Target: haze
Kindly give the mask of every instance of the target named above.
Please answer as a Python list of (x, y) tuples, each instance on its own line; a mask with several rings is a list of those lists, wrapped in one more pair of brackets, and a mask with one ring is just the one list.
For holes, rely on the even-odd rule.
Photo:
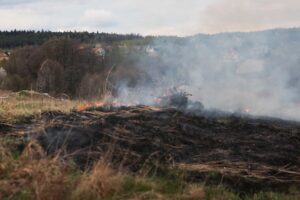
[(162, 1), (156, 0), (149, 1), (129, 0), (113, 0), (109, 1), (99, 0), (90, 0), (86, 1), (80, 0), (66, 0), (62, 1), (56, 0), (0, 0), (0, 30), (11, 30), (15, 29), (36, 30), (43, 30), (61, 31), (66, 30), (111, 32), (124, 33), (139, 33), (145, 35), (177, 35), (181, 36), (192, 35), (198, 33), (210, 33), (240, 31), (253, 31), (274, 28), (298, 27), (300, 23), (300, 2), (295, 0), (217, 0), (192, 0), (180, 1), (166, 0)]

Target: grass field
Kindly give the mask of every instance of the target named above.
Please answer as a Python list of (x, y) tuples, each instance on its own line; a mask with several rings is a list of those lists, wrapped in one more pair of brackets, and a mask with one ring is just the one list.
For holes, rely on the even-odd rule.
[(64, 199), (78, 199), (82, 200), (105, 199), (177, 199), (195, 200), (204, 199), (210, 200), (243, 199), (251, 199), (260, 200), (271, 199), (285, 200), (299, 199), (299, 193), (291, 187), (290, 194), (283, 194), (272, 192), (260, 192), (252, 194), (242, 195), (233, 192), (221, 185), (217, 186), (204, 185), (204, 183), (196, 184), (190, 184), (181, 179), (180, 174), (176, 177), (168, 175), (171, 171), (161, 176), (148, 176), (144, 175), (136, 176), (119, 170), (115, 170), (110, 167), (109, 162), (104, 161), (100, 161), (91, 168), (85, 171), (81, 171), (72, 165), (72, 163), (62, 163), (58, 157), (51, 158), (44, 156), (42, 152), (38, 152), (38, 148), (28, 148), (18, 157), (13, 156), (1, 146), (0, 162), (0, 199), (41, 199), (45, 200)]
[(43, 112), (52, 110), (58, 110), (64, 112), (69, 112), (71, 109), (76, 108), (77, 105), (81, 105), (79, 101), (60, 100), (53, 98), (47, 95), (42, 94), (31, 91), (23, 91), (16, 93), (0, 90), (0, 122), (12, 123), (16, 123), (23, 120), (27, 117), (30, 116), (38, 115)]

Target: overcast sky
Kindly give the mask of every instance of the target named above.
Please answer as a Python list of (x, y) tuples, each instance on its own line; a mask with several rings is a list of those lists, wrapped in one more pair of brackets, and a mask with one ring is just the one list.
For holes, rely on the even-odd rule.
[(177, 35), (181, 36), (192, 35), (198, 33), (211, 33), (237, 31), (250, 31), (267, 29), (281, 27), (300, 27), (300, 0), (147, 0), (50, 0), (0, 0), (0, 30), (7, 30), (18, 29), (51, 30), (56, 31), (65, 30), (92, 31), (126, 33), (139, 33), (145, 35)]

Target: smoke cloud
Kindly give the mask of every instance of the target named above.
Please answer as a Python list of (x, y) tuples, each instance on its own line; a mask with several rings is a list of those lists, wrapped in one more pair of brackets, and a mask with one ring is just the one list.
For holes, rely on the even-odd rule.
[(206, 108), (214, 108), (232, 112), (247, 111), (254, 115), (262, 115), (273, 116), (288, 119), (295, 119), (300, 120), (300, 73), (299, 68), (300, 60), (299, 56), (300, 34), (300, 29), (288, 29), (284, 30), (277, 29), (268, 31), (249, 33), (231, 33), (212, 35), (197, 35), (192, 37), (182, 38), (158, 38), (149, 45), (144, 48), (144, 55), (139, 54), (136, 59), (134, 64), (151, 78), (151, 82), (141, 79), (137, 87), (127, 87), (126, 82), (119, 84), (119, 100), (124, 101), (133, 102), (136, 104), (154, 104), (155, 97), (159, 96), (169, 89), (175, 87), (192, 94), (191, 100), (202, 102)]
[(204, 32), (214, 33), (219, 32), (247, 31), (253, 31), (262, 30), (281, 27), (298, 27), (300, 23), (300, 14), (299, 10), (300, 6), (300, 2), (293, 0), (258, 0), (218, 0), (213, 3), (207, 6), (204, 13), (200, 23), (201, 31)]

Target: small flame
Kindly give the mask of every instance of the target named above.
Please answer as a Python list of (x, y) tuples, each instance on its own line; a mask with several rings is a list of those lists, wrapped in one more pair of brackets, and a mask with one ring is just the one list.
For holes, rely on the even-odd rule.
[(96, 107), (101, 107), (107, 104), (105, 103), (107, 102), (102, 101), (99, 101), (91, 103), (86, 103), (78, 105), (77, 109), (75, 110), (79, 111), (83, 111), (89, 109), (87, 108)]
[(91, 106), (88, 104), (82, 104), (76, 107), (78, 108), (75, 110), (79, 111), (83, 111), (89, 108)]
[(103, 101), (98, 101), (100, 102), (95, 102), (95, 106), (100, 107), (104, 106), (105, 104), (105, 102)]

